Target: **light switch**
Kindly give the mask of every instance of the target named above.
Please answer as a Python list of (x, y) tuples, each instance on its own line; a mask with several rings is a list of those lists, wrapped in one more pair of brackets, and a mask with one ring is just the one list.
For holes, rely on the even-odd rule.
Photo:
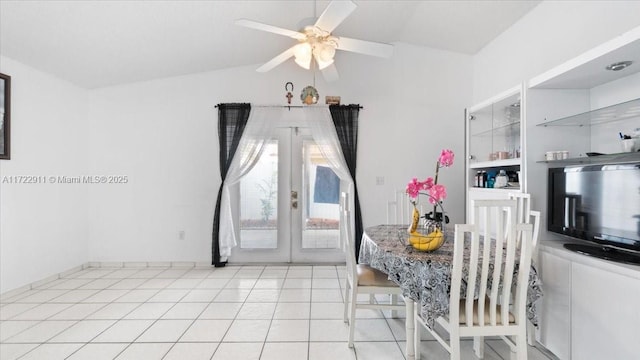
[(383, 176), (377, 176), (376, 179), (376, 185), (384, 185), (384, 180), (385, 180)]

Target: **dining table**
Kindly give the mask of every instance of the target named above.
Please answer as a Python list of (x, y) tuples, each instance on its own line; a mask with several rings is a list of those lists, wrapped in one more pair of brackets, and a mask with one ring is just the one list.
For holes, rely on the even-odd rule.
[[(414, 320), (414, 311), (420, 315), (427, 326), (433, 327), (437, 318), (449, 314), (449, 295), (451, 283), (451, 267), (452, 269), (454, 234), (453, 229), (445, 226), (444, 231), (446, 242), (438, 249), (431, 252), (420, 251), (413, 248), (408, 241), (407, 225), (388, 225), (384, 224), (366, 228), (363, 233), (359, 255), (359, 263), (366, 264), (387, 274), (389, 279), (401, 287), (405, 303), (406, 354), (408, 359), (415, 359), (414, 346), (414, 333), (420, 329), (415, 329)], [(527, 295), (527, 317), (537, 327), (537, 317), (536, 302), (542, 295), (540, 279), (532, 262)], [(470, 251), (468, 241), (464, 248), (466, 253)], [(461, 289), (463, 295), (467, 289)]]

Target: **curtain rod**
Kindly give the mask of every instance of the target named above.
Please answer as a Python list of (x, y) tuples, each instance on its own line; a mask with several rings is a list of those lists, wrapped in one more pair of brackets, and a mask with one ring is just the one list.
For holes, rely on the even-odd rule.
[[(297, 105), (252, 105), (252, 107), (265, 108), (275, 108), (279, 107), (291, 109), (292, 108), (302, 108), (309, 107), (309, 106)], [(315, 106), (311, 106), (312, 107), (328, 107), (331, 105), (317, 105)], [(358, 106), (359, 109), (363, 109), (363, 107), (359, 105)], [(219, 107), (219, 105), (215, 105), (215, 109)], [(356, 104), (348, 104), (350, 105), (346, 105), (344, 106), (354, 105)]]

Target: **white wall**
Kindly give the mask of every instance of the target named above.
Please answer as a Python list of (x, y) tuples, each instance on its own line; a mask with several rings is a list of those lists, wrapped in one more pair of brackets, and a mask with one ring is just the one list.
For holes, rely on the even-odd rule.
[[(90, 173), (129, 176), (129, 183), (90, 188), (89, 261), (210, 261), (211, 231), (214, 205), (220, 182), (218, 158), (217, 111), (213, 106), (222, 102), (249, 102), (255, 104), (285, 104), (285, 82), (294, 82), (294, 104), (300, 104), (299, 95), (303, 87), (313, 83), (313, 75), (289, 62), (265, 74), (256, 73), (253, 67), (244, 67), (94, 90), (90, 94)], [(458, 156), (454, 167), (441, 171), (440, 183), (448, 185), (449, 196), (444, 205), (455, 221), (462, 221), (464, 214), (463, 109), (471, 100), (471, 58), (465, 55), (398, 44), (392, 59), (387, 60), (340, 52), (336, 58), (341, 79), (327, 85), (318, 73), (315, 84), (323, 100), (325, 95), (342, 95), (342, 103), (358, 103), (365, 107), (360, 114), (357, 174), (365, 227), (386, 221), (386, 202), (395, 189), (404, 188), (411, 177), (433, 176), (436, 160), (442, 148), (453, 149)], [(385, 185), (376, 185), (376, 176), (385, 177)], [(186, 240), (177, 240), (180, 229), (186, 232)]]
[[(88, 127), (87, 116), (87, 91), (5, 57), (0, 57), (0, 72), (12, 76), (11, 143), (11, 160), (0, 160), (0, 293), (19, 287), (80, 265), (87, 260), (88, 219), (87, 214), (88, 185), (51, 183), (48, 176), (81, 176), (87, 173), (88, 145), (86, 135)], [(46, 181), (29, 184), (16, 184), (17, 176), (32, 176), (44, 176)]]
[(640, 25), (640, 1), (544, 1), (484, 48), (473, 57), (473, 93), (474, 103), (479, 102), (546, 71), (590, 49)]
[[(128, 184), (79, 185), (75, 184), (0, 184), (0, 293), (88, 261), (210, 261), (211, 223), (215, 198), (219, 185), (216, 103), (242, 101), (258, 104), (284, 104), (284, 84), (288, 81), (295, 83), (295, 103), (302, 87), (313, 83), (313, 76), (290, 62), (266, 74), (257, 74), (252, 66), (86, 91), (3, 57), (0, 62), (0, 71), (13, 75), (13, 160), (0, 162), (0, 175), (127, 175)], [(457, 156), (454, 168), (443, 169), (440, 180), (450, 190), (445, 206), (455, 222), (462, 221), (464, 201), (463, 140), (463, 109), (475, 102), (488, 98), (640, 24), (640, 1), (545, 1), (473, 57), (398, 43), (393, 59), (386, 60), (338, 52), (337, 60), (342, 80), (326, 85), (319, 74), (315, 84), (321, 95), (342, 95), (342, 103), (359, 103), (365, 107), (360, 115), (358, 177), (365, 227), (386, 221), (386, 202), (395, 189), (403, 189), (410, 178), (432, 176), (440, 149), (451, 148)], [(177, 240), (179, 230), (186, 231), (186, 240)], [(376, 185), (376, 177), (384, 177), (384, 185)]]
[[(596, 109), (636, 99), (640, 96), (640, 72), (636, 74), (614, 81), (601, 85), (590, 90), (590, 104), (592, 109)], [(594, 152), (611, 153), (623, 152), (622, 144), (619, 138), (619, 133), (631, 135), (636, 128), (640, 128), (640, 113), (638, 116), (615, 122), (592, 126), (591, 133), (591, 146)], [(640, 139), (635, 141), (640, 142)]]

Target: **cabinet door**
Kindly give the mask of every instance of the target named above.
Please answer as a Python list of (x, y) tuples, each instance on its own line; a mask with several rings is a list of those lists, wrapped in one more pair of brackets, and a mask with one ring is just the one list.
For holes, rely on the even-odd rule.
[[(571, 359), (571, 353), (571, 269), (571, 263), (570, 261), (543, 251), (539, 255), (540, 267), (540, 275), (542, 279), (543, 296), (541, 299), (541, 303), (538, 308), (539, 312), (540, 325), (537, 334), (538, 341), (550, 351), (561, 359)], [(576, 359), (582, 359), (579, 357), (573, 357)]]
[(469, 145), (468, 152), (470, 163), (482, 162), (496, 159), (491, 158), (493, 151), (493, 139), (492, 135), (493, 125), (493, 106), (491, 105), (469, 114), (467, 118), (467, 124), (469, 136)]
[(505, 160), (512, 160), (505, 163), (517, 164), (516, 159), (520, 158), (521, 142), (521, 114), (520, 87), (509, 90), (508, 95), (503, 95), (488, 104), (473, 107), (468, 111), (467, 120), (467, 129), (469, 137), (469, 143), (468, 152), (470, 164), (486, 162), (498, 162), (496, 166), (502, 166)]
[(572, 350), (573, 359), (587, 360), (592, 359), (638, 359), (640, 355), (640, 347), (638, 340), (640, 329), (640, 308), (638, 304), (640, 297), (640, 280), (605, 271), (573, 262), (572, 271), (572, 302), (571, 306), (572, 326)]

